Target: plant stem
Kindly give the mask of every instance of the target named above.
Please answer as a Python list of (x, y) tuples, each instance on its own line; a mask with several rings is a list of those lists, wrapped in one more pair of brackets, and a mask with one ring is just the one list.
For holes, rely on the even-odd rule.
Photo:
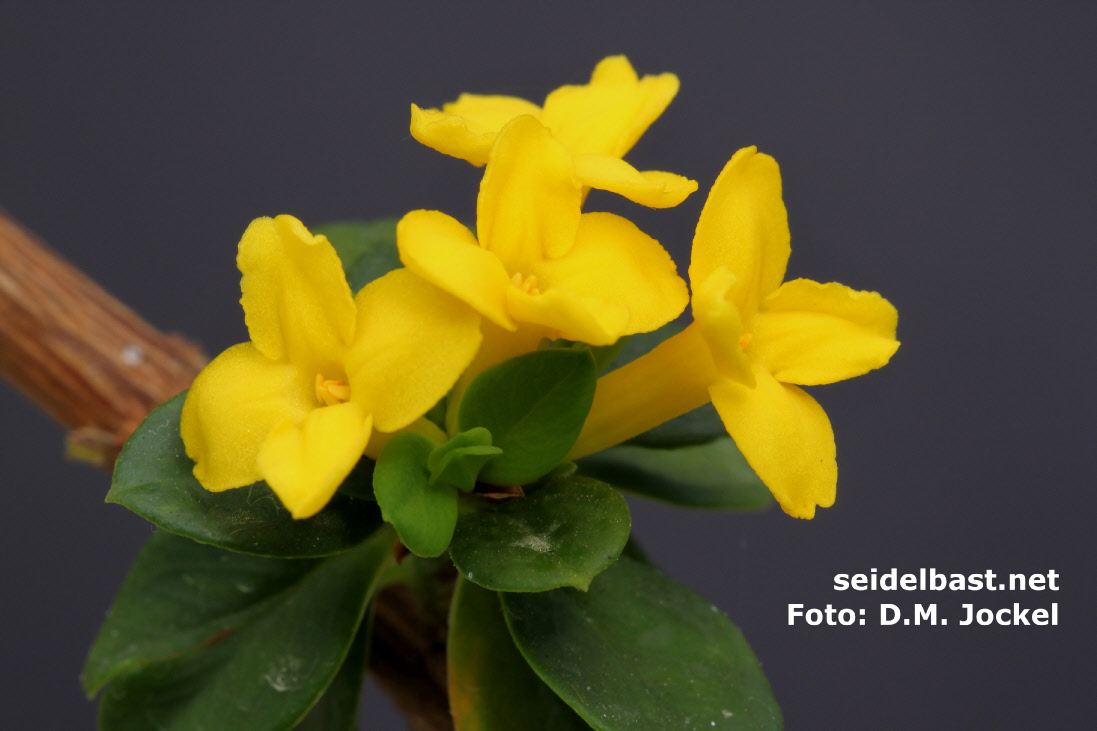
[(120, 447), (148, 412), (159, 403), (186, 388), (206, 360), (198, 347), (175, 335), (161, 333), (26, 231), (0, 208), (0, 372), (69, 431), (70, 452), (102, 467), (111, 467)]

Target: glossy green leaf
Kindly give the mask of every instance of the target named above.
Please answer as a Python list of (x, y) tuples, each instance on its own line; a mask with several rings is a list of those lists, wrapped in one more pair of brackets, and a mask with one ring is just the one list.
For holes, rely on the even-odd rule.
[(594, 728), (606, 730), (631, 729), (779, 729), (782, 725), (779, 709), (758, 662), (739, 630), (711, 603), (652, 568), (629, 558), (622, 558), (595, 579), (587, 593), (565, 588), (538, 594), (501, 594), (504, 614), (515, 643), (536, 673)]
[(271, 599), (294, 585), (319, 564), (316, 560), (275, 559), (230, 552), (161, 530), (153, 535), (142, 550), (128, 574), (90, 651), (80, 680), (90, 696), (119, 673), (155, 660), (161, 660), (214, 641), (244, 624)]
[(430, 557), (440, 556), (449, 545), (457, 520), (457, 491), (451, 485), (431, 485), (427, 459), (435, 447), (430, 440), (418, 433), (406, 432), (396, 435), (387, 443), (378, 458), (374, 471), (374, 492), (385, 521), (393, 525), (405, 546), (416, 555)]
[(349, 653), (368, 603), (391, 556), (392, 534), (386, 529), (352, 550), (319, 563), (291, 588), (272, 600), (246, 624), (202, 647), (148, 664), (117, 677), (105, 689), (100, 707), (100, 728), (106, 731), (229, 729), (236, 731), (268, 731), (291, 728), (304, 718), (336, 676)]
[(314, 228), (312, 233), (326, 236), (334, 247), (342, 262), (347, 280), (352, 292), (356, 293), (366, 284), (394, 269), (402, 267), (396, 245), (396, 219), (381, 219), (368, 222), (355, 221), (330, 223)]
[(494, 446), (502, 448), (502, 454), (485, 465), (480, 476), (481, 481), (498, 485), (522, 485), (542, 477), (561, 462), (577, 438), (592, 402), (597, 376), (594, 360), (588, 349), (550, 349), (525, 354), (485, 370), (472, 382), (461, 401), (458, 420), (462, 431), (482, 426), (491, 433)]
[(628, 539), (631, 523), (627, 503), (612, 487), (593, 479), (574, 476), (554, 479), (532, 488), (524, 497), (501, 501), (467, 500), (474, 507), (461, 513), (450, 549), (451, 558), (461, 574), (471, 581), (489, 589), (511, 592), (539, 592), (563, 586), (585, 589), (593, 578), (619, 556)]
[(179, 432), (179, 418), (185, 396), (185, 391), (155, 409), (129, 438), (116, 463), (112, 485), (105, 500), (126, 507), (166, 530), (205, 543), (236, 551), (258, 555), (282, 557), (317, 557), (341, 552), (365, 539), (382, 524), (376, 504), (339, 494), (315, 517), (296, 521), (264, 482), (216, 493), (205, 490), (193, 475), (193, 462), (186, 454)]
[(433, 449), (428, 459), (431, 485), (448, 485), (465, 492), (470, 492), (474, 489), (480, 472), (485, 464), (503, 452), (500, 448), (492, 446), (492, 434), (481, 426), (456, 435), (446, 443)]
[(459, 578), (451, 607), (447, 650), (450, 705), (456, 731), (512, 731), (516, 729), (537, 729), (541, 731), (563, 731), (590, 728), (531, 669), (515, 647), (505, 623), (497, 594)]
[(359, 703), (368, 662), (372, 624), (372, 611), (369, 611), (360, 626), (349, 651), (337, 675), (305, 718), (295, 727), (295, 731), (355, 731), (357, 727)]
[(619, 488), (642, 496), (685, 507), (733, 510), (757, 510), (770, 506), (773, 501), (771, 494), (744, 459), (732, 440), (725, 438), (705, 444), (675, 449), (651, 449), (625, 445), (582, 458), (578, 461), (580, 473), (605, 481)]

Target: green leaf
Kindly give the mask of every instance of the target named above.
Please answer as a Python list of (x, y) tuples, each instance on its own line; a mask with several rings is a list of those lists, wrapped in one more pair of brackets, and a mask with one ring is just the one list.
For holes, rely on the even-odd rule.
[(756, 510), (768, 507), (773, 501), (770, 492), (745, 461), (732, 440), (725, 438), (705, 444), (675, 449), (650, 449), (632, 446), (619, 446), (578, 460), (580, 474), (591, 476), (633, 493), (664, 502), (685, 507), (736, 510)]
[(512, 731), (516, 729), (538, 729), (544, 731), (561, 731), (590, 728), (531, 669), (516, 648), (505, 623), (497, 594), (459, 578), (451, 607), (447, 650), (450, 705), (457, 731)]
[(300, 723), (294, 727), (295, 731), (356, 731), (358, 711), (369, 653), (373, 614), (372, 608), (360, 625), (350, 649), (338, 673), (319, 700)]
[(458, 434), (444, 444), (434, 449), (428, 459), (431, 485), (447, 485), (465, 492), (471, 492), (475, 487), (478, 476), (485, 463), (502, 453), (500, 448), (492, 446), (492, 434), (481, 426)]
[(450, 549), (451, 558), (461, 574), (471, 581), (489, 589), (511, 592), (539, 592), (562, 586), (570, 586), (585, 590), (592, 578), (612, 563), (620, 554), (629, 536), (630, 520), (628, 505), (616, 490), (596, 480), (575, 476), (555, 479), (535, 487), (524, 497), (501, 501), (475, 500), (475, 508), (461, 513)]
[(385, 521), (393, 525), (405, 546), (418, 556), (433, 557), (441, 555), (449, 545), (457, 520), (457, 491), (450, 485), (431, 485), (428, 459), (435, 446), (430, 440), (418, 433), (407, 432), (396, 435), (387, 443), (378, 458), (374, 472), (374, 492)]
[(100, 705), (99, 726), (106, 731), (225, 729), (241, 731), (289, 729), (302, 720), (332, 682), (350, 652), (358, 628), (385, 566), (391, 561), (392, 533), (386, 529), (352, 550), (320, 562), (293, 587), (272, 600), (245, 625), (203, 647), (148, 664), (115, 678), (106, 688)]
[(660, 729), (779, 729), (782, 725), (779, 709), (758, 662), (739, 630), (712, 603), (642, 563), (622, 557), (592, 583), (587, 593), (565, 588), (538, 594), (501, 594), (505, 617), (515, 643), (537, 674), (594, 728), (608, 730), (631, 728)]
[(162, 530), (154, 534), (145, 545), (127, 576), (89, 653), (81, 678), (86, 692), (91, 696), (118, 673), (157, 660), (161, 660), (209, 643), (246, 623), (271, 599), (295, 584), (319, 563), (315, 560), (272, 559), (237, 553), (202, 544)]
[(334, 247), (342, 262), (347, 280), (353, 293), (357, 293), (363, 286), (389, 272), (402, 266), (396, 244), (396, 229), (397, 219), (380, 219), (369, 222), (356, 221), (331, 223), (314, 228), (312, 233), (326, 236)]
[(105, 500), (124, 506), (166, 530), (201, 542), (244, 553), (281, 557), (314, 557), (335, 554), (359, 543), (381, 526), (381, 516), (374, 503), (338, 494), (317, 516), (296, 521), (264, 482), (216, 493), (206, 491), (192, 474), (193, 462), (186, 454), (179, 432), (179, 419), (185, 396), (185, 391), (153, 410), (126, 443), (115, 466), (113, 482)]
[(462, 431), (482, 426), (491, 433), (494, 446), (502, 448), (502, 454), (486, 464), (480, 476), (481, 481), (498, 485), (522, 485), (540, 478), (561, 462), (577, 438), (592, 402), (597, 376), (594, 360), (588, 350), (554, 349), (528, 353), (485, 370), (471, 383), (460, 404), (458, 420)]

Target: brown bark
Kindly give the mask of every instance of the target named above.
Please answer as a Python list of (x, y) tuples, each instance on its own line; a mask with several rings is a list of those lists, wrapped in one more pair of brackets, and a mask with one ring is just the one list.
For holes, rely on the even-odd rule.
[(175, 335), (161, 333), (18, 225), (7, 213), (0, 209), (0, 372), (69, 431), (71, 453), (105, 467), (112, 465), (122, 444), (153, 407), (187, 387), (206, 360), (198, 347)]
[[(0, 372), (69, 431), (69, 454), (110, 470), (124, 441), (151, 409), (187, 387), (207, 360), (199, 348), (178, 336), (160, 332), (47, 247), (0, 208)], [(444, 629), (410, 592), (395, 587), (383, 591), (377, 598), (370, 665), (379, 682), (416, 730), (436, 731), (452, 728), (446, 691)]]

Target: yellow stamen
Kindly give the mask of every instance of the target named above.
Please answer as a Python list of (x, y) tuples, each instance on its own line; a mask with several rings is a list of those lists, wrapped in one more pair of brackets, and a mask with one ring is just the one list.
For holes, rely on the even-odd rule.
[(515, 273), (511, 279), (511, 283), (515, 285), (518, 289), (527, 294), (536, 295), (540, 294), (537, 284), (537, 279), (536, 275), (531, 275), (525, 278), (519, 273)]
[(348, 401), (350, 397), (350, 387), (345, 381), (327, 379), (320, 373), (318, 372), (315, 383), (315, 393), (318, 401), (327, 407)]
[(740, 347), (745, 349), (749, 345), (752, 340), (752, 333), (743, 333), (739, 339), (738, 343)]

